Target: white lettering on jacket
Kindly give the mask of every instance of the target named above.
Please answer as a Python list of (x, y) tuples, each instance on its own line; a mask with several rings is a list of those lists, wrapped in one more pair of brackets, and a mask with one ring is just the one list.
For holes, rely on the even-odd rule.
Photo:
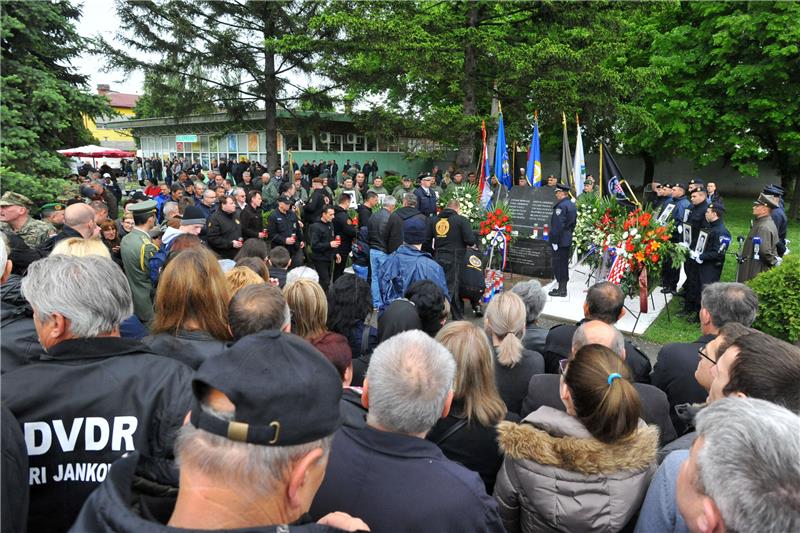
[[(138, 427), (138, 419), (134, 416), (118, 416), (113, 418), (111, 424), (103, 417), (80, 417), (73, 419), (71, 424), (68, 428), (61, 419), (54, 420), (50, 423), (43, 421), (27, 422), (23, 424), (25, 440), (29, 456), (36, 456), (46, 454), (51, 450), (53, 443), (53, 433), (62, 452), (71, 452), (76, 450), (91, 451), (98, 451), (106, 449), (110, 444), (111, 451), (135, 451), (133, 436)], [(83, 443), (78, 442), (83, 426)]]

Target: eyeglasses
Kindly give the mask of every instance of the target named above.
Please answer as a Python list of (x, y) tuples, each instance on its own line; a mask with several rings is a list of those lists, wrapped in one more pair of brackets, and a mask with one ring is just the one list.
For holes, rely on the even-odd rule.
[(698, 355), (710, 362), (712, 366), (715, 366), (718, 362), (712, 359), (707, 355), (706, 348), (707, 345), (702, 345), (698, 350)]
[(564, 376), (566, 373), (568, 367), (569, 361), (568, 359), (561, 359), (559, 362), (559, 370), (561, 375)]

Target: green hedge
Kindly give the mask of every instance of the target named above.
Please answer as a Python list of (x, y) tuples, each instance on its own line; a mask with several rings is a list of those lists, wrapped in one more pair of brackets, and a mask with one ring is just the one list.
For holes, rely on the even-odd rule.
[(757, 293), (759, 300), (759, 311), (754, 327), (778, 338), (794, 343), (800, 340), (800, 256), (794, 255), (787, 255), (780, 266), (763, 272), (747, 283)]

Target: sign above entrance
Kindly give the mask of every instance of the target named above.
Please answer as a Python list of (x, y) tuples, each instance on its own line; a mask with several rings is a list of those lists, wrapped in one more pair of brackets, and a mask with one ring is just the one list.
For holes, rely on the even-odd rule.
[(198, 141), (198, 136), (196, 135), (188, 134), (186, 135), (176, 135), (176, 143), (179, 142), (185, 142), (194, 143)]

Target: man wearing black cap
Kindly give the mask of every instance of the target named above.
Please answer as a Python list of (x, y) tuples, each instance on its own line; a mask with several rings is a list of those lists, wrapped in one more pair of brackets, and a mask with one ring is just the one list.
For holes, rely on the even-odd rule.
[(553, 250), (552, 259), (552, 267), (557, 286), (547, 293), (551, 296), (563, 297), (567, 296), (567, 286), (569, 278), (568, 266), (571, 252), (572, 238), (577, 219), (577, 211), (569, 196), (569, 186), (558, 182), (555, 186), (555, 193), (557, 201), (553, 208), (550, 224), (549, 240)]
[(708, 225), (708, 234), (704, 248), (700, 253), (695, 255), (694, 259), (699, 265), (699, 274), (701, 289), (710, 284), (720, 280), (725, 260), (725, 256), (731, 241), (731, 234), (725, 226), (722, 219), (725, 212), (724, 206), (713, 203), (706, 208), (705, 219)]
[(690, 252), (690, 258), (684, 262), (683, 266), (686, 279), (684, 286), (684, 308), (681, 314), (687, 316), (687, 321), (694, 322), (699, 321), (697, 314), (700, 308), (701, 283), (700, 279), (699, 264), (696, 260), (703, 251), (708, 241), (708, 231), (700, 241), (701, 231), (705, 230), (707, 205), (705, 188), (701, 185), (695, 185), (690, 195), (691, 207), (687, 212), (684, 227), (685, 236), (683, 241), (688, 245)]
[(773, 202), (778, 206), (771, 211), (770, 216), (775, 224), (778, 234), (777, 253), (782, 258), (786, 250), (786, 237), (788, 221), (784, 209), (783, 199), (784, 191), (782, 187), (773, 184), (764, 188), (763, 193), (773, 198)]
[(291, 207), (293, 203), (291, 199), (282, 195), (277, 201), (277, 208), (273, 210), (268, 219), (267, 224), (267, 232), (272, 247), (282, 246), (286, 248), (290, 255), (291, 259), (291, 263), (295, 266), (301, 266), (303, 263), (303, 257), (302, 248), (304, 247), (303, 236), (303, 232), (295, 214)]
[(408, 287), (417, 281), (425, 279), (433, 281), (441, 288), (445, 296), (449, 299), (448, 287), (442, 267), (427, 253), (422, 251), (422, 244), (429, 240), (429, 227), (426, 219), (421, 215), (407, 218), (403, 223), (403, 244), (385, 260), (381, 268), (379, 282), (379, 288), (382, 306), (387, 306), (393, 301), (404, 296)]
[(688, 192), (691, 197), (691, 193), (700, 188), (704, 188), (705, 186), (704, 181), (699, 178), (694, 178), (689, 180), (688, 185)]
[(140, 491), (146, 458), (134, 452), (114, 464), (106, 481), (87, 501), (72, 529), (76, 532), (200, 531), (205, 530), (285, 533), (294, 532), (324, 532), (370, 530), (364, 522), (340, 512), (325, 515), (316, 523), (306, 523), (305, 516), (324, 477), (333, 434), (342, 424), (339, 403), (342, 393), (341, 381), (335, 367), (309, 344), (296, 336), (271, 330), (244, 337), (220, 356), (206, 360), (196, 372), (192, 385), (194, 401), (189, 420), (180, 431), (175, 451), (180, 463), (179, 490), (163, 490), (150, 495)]
[(494, 499), (488, 496), (479, 475), (446, 458), (437, 445), (424, 438), (440, 417), (447, 417), (452, 402), (455, 361), (446, 349), (420, 330), (402, 332), (381, 343), (372, 355), (363, 388), (362, 404), (369, 409), (366, 428), (344, 426), (336, 433), (324, 481), (312, 505), (311, 517), (319, 517), (336, 509), (362, 517), (374, 532), (504, 532)]
[(779, 264), (780, 259), (777, 253), (778, 231), (770, 215), (771, 210), (777, 208), (778, 204), (769, 196), (762, 193), (753, 204), (754, 222), (744, 243), (736, 280), (737, 282), (744, 283), (759, 274)]
[[(685, 185), (679, 182), (672, 185), (671, 193), (672, 198), (670, 203), (674, 205), (671, 215), (675, 225), (671, 241), (676, 243), (683, 242), (685, 215), (687, 210), (691, 205), (690, 201), (685, 197)], [(667, 293), (676, 293), (680, 275), (680, 268), (673, 266), (669, 258), (665, 257), (662, 273), (662, 292)], [(669, 204), (665, 202), (665, 209)]]

